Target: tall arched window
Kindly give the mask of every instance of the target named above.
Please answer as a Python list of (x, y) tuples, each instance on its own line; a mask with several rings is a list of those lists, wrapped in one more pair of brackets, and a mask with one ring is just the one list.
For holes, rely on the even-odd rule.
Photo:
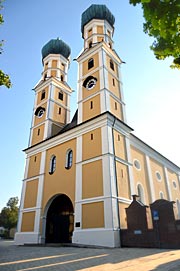
[(160, 194), (160, 199), (164, 199), (164, 195), (162, 191), (160, 191), (159, 196)]
[(73, 151), (70, 149), (69, 149), (66, 154), (66, 163), (65, 167), (66, 169), (70, 169), (72, 167), (73, 155)]
[(110, 59), (110, 67), (113, 71), (114, 69), (114, 61), (113, 63), (112, 59)]
[(45, 94), (46, 94), (45, 90), (42, 90), (41, 95), (41, 100), (45, 99)]
[(59, 91), (58, 95), (58, 99), (59, 99), (63, 101), (63, 92), (61, 91)]
[(92, 58), (91, 57), (88, 61), (88, 69), (91, 69), (94, 65), (94, 59)]
[(137, 189), (138, 194), (139, 198), (139, 202), (140, 200), (144, 205), (145, 203), (144, 191), (143, 188), (141, 184), (138, 184)]
[(54, 155), (52, 155), (50, 161), (50, 163), (49, 174), (53, 174), (56, 168), (56, 156)]

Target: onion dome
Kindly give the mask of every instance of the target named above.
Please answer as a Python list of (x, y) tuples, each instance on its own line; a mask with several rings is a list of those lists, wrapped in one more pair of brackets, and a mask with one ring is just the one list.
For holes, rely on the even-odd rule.
[(107, 20), (112, 27), (113, 27), (115, 22), (115, 18), (113, 14), (110, 11), (105, 5), (100, 5), (92, 4), (91, 6), (82, 13), (81, 24), (81, 30), (83, 34), (83, 32), (84, 26), (93, 19), (98, 19)]
[(43, 59), (50, 54), (60, 54), (66, 58), (67, 60), (70, 55), (71, 51), (71, 50), (69, 46), (63, 41), (58, 38), (56, 39), (51, 39), (48, 43), (43, 46), (42, 51), (42, 59)]

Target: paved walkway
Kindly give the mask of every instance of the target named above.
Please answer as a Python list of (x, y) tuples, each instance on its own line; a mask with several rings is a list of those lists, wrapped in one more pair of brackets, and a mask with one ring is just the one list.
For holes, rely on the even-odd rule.
[(54, 270), (67, 271), (73, 271), (77, 270), (86, 271), (162, 271), (180, 271), (180, 250), (171, 250), (149, 249), (125, 248), (108, 249), (104, 248), (88, 248), (66, 247), (57, 247), (19, 246), (15, 246), (13, 241), (6, 241), (0, 240), (0, 271), (9, 271), (13, 270), (24, 271), (35, 270), (42, 271), (50, 271)]

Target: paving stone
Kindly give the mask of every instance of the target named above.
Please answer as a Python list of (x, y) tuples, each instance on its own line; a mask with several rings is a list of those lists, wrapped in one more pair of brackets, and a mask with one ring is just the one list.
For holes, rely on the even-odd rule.
[(119, 271), (117, 270), (126, 271), (132, 271), (136, 270), (141, 271), (180, 271), (180, 250), (143, 249), (137, 248), (117, 248), (113, 249), (103, 248), (74, 247), (50, 246), (15, 246), (13, 241), (6, 241), (0, 240), (0, 271), (30, 271), (28, 270), (37, 271), (51, 271), (55, 270), (66, 271), (75, 271), (79, 270), (84, 271)]

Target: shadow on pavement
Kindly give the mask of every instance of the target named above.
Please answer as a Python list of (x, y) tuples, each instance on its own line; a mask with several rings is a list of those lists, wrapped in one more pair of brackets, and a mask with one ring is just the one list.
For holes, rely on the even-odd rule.
[(158, 265), (155, 269), (151, 269), (151, 271), (162, 271), (166, 270), (171, 271), (180, 271), (180, 260), (176, 260), (168, 263)]
[[(120, 248), (111, 249), (107, 248), (94, 248), (72, 247), (71, 246), (67, 247), (58, 246), (54, 247), (40, 246), (16, 246), (11, 242), (1, 241), (0, 242), (0, 271), (15, 270), (23, 271), (34, 270), (32, 271), (39, 270), (47, 271), (54, 270), (69, 270), (73, 271), (82, 270), (94, 271), (115, 270), (119, 269), (120, 267), (125, 270), (137, 270), (134, 261), (141, 261), (143, 258), (151, 260), (152, 257), (158, 259), (160, 258), (162, 254), (167, 252), (167, 250), (154, 249)], [(160, 269), (147, 269), (150, 270), (162, 270)], [(178, 270), (172, 269), (173, 271)], [(125, 268), (128, 267), (129, 269)]]

